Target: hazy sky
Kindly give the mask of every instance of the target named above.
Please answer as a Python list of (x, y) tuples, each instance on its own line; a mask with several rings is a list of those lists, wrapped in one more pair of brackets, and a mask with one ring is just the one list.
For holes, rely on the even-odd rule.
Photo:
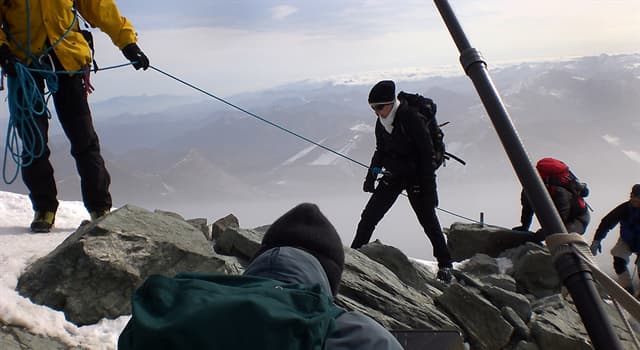
[[(224, 95), (269, 87), (292, 81), (412, 67), (429, 70), (447, 66), (461, 73), (456, 49), (432, 1), (342, 0), (300, 1), (227, 1), (205, 0), (178, 1), (157, 0), (152, 2), (126, 1), (117, 1), (123, 15), (131, 19), (139, 34), (139, 43), (154, 65), (216, 94)], [(535, 0), (456, 0), (451, 3), (473, 45), (481, 51), (490, 64), (609, 53), (634, 53), (640, 46), (640, 0)], [(96, 101), (117, 95), (132, 95), (167, 93), (190, 94), (194, 92), (153, 71), (136, 72), (128, 68), (101, 72), (94, 79), (97, 90), (92, 99)], [(125, 62), (122, 56), (105, 35), (96, 32), (98, 64), (108, 66)]]

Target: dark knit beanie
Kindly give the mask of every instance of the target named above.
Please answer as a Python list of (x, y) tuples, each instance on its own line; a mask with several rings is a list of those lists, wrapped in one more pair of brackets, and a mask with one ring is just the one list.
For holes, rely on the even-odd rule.
[(390, 80), (384, 80), (375, 84), (371, 90), (369, 94), (368, 101), (370, 104), (387, 103), (391, 103), (395, 102), (396, 98), (395, 93), (395, 83)]
[(640, 196), (640, 184), (634, 184), (632, 188), (631, 193), (634, 196)]
[(303, 249), (318, 259), (328, 278), (333, 295), (337, 295), (342, 273), (344, 266), (344, 249), (339, 235), (334, 227), (319, 209), (317, 205), (309, 203), (304, 203), (298, 205), (277, 219), (269, 228), (263, 238), (261, 247), (253, 258), (272, 248), (285, 246)]

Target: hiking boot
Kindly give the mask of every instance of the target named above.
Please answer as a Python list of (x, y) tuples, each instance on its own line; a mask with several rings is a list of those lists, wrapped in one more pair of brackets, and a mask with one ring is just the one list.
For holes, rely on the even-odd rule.
[(30, 226), (31, 232), (36, 233), (46, 233), (50, 232), (54, 224), (55, 220), (55, 212), (49, 211), (35, 211), (34, 218)]
[(102, 209), (104, 210), (90, 211), (91, 221), (95, 221), (95, 220), (108, 214), (111, 211), (108, 209)]
[(444, 267), (439, 269), (436, 276), (437, 279), (447, 284), (451, 282), (453, 276), (451, 267)]

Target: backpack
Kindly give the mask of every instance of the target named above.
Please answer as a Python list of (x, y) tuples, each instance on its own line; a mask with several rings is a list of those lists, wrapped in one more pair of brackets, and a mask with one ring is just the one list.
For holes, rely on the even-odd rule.
[(444, 140), (444, 134), (440, 126), (446, 125), (449, 122), (439, 125), (436, 119), (436, 115), (437, 107), (433, 100), (425, 97), (419, 94), (410, 94), (402, 91), (398, 94), (398, 98), (401, 102), (406, 101), (410, 107), (416, 110), (426, 126), (429, 132), (434, 151), (434, 155), (435, 169), (439, 168), (448, 158), (448, 154), (446, 151)]
[(251, 276), (221, 275), (190, 273), (182, 273), (173, 278), (153, 274), (135, 292), (132, 301), (132, 317), (120, 335), (118, 342), (118, 350), (140, 349), (227, 349), (320, 350), (324, 348), (325, 340), (335, 325), (335, 318), (346, 311), (334, 305), (331, 297), (323, 293), (319, 285), (304, 285)]
[(537, 170), (550, 193), (553, 193), (555, 186), (560, 186), (568, 190), (572, 193), (575, 202), (580, 210), (584, 211), (588, 206), (584, 198), (588, 196), (589, 192), (587, 184), (579, 181), (579, 179), (573, 174), (565, 163), (559, 160), (552, 158), (542, 158), (536, 165)]

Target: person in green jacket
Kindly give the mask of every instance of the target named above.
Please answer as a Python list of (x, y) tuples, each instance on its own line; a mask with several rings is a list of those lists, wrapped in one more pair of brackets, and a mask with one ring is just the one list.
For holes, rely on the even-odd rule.
[[(81, 183), (81, 191), (84, 204), (93, 220), (110, 212), (112, 201), (109, 190), (110, 177), (101, 154), (99, 140), (93, 124), (87, 96), (93, 89), (88, 79), (92, 57), (89, 43), (79, 28), (79, 14), (91, 25), (105, 32), (137, 70), (141, 68), (147, 70), (150, 61), (137, 45), (136, 33), (130, 22), (122, 16), (113, 0), (0, 0), (0, 14), (3, 29), (0, 33), (0, 65), (7, 76), (9, 85), (17, 84), (17, 63), (29, 68), (29, 74), (42, 94), (45, 88), (46, 77), (33, 69), (72, 72), (57, 74), (57, 91), (47, 80), (47, 88), (53, 92), (53, 100), (60, 123), (71, 144), (71, 153), (75, 160)], [(35, 137), (20, 129), (21, 140), (32, 139), (34, 151), (40, 150), (41, 156), (36, 156), (27, 152), (22, 153), (22, 178), (28, 190), (34, 212), (34, 218), (30, 227), (32, 232), (49, 232), (54, 224), (58, 206), (56, 185), (52, 166), (49, 160), (50, 151), (47, 145), (49, 122), (46, 113), (41, 113), (34, 118), (34, 130), (43, 138)], [(19, 98), (27, 93), (19, 89), (16, 93)], [(45, 101), (39, 101), (37, 106), (42, 107)]]

